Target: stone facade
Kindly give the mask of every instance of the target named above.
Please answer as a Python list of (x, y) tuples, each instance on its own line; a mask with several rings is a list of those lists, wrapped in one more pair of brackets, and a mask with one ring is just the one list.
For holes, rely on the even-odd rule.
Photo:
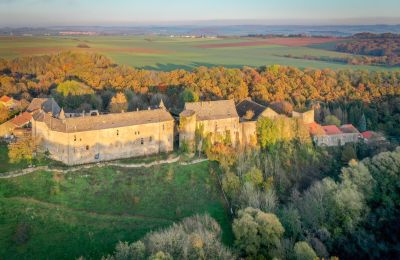
[(173, 150), (174, 124), (174, 119), (164, 107), (158, 109), (107, 115), (89, 116), (74, 118), (65, 118), (62, 110), (58, 119), (49, 114), (39, 111), (34, 114), (32, 124), (32, 131), (34, 142), (44, 151), (48, 151), (52, 159), (60, 161), (68, 165), (73, 165), (89, 163), (156, 154), (162, 152), (169, 152)]
[(360, 140), (361, 136), (360, 132), (352, 125), (348, 124), (349, 125), (343, 125), (339, 128), (333, 125), (321, 126), (324, 132), (320, 134), (313, 135), (313, 139), (315, 144), (319, 146), (339, 146), (344, 145), (347, 143), (355, 143)]
[(241, 142), (241, 128), (239, 122), (239, 117), (236, 111), (235, 105), (233, 100), (223, 100), (219, 101), (195, 102), (185, 104), (185, 110), (180, 114), (179, 133), (180, 131), (179, 140), (180, 146), (187, 144), (190, 148), (194, 148), (196, 132), (204, 138), (210, 134), (212, 143), (219, 141), (229, 135), (231, 141), (233, 146)]
[(315, 114), (314, 109), (307, 111), (302, 113), (293, 111), (292, 113), (292, 117), (295, 118), (300, 118), (303, 122), (305, 124), (310, 124), (315, 122)]

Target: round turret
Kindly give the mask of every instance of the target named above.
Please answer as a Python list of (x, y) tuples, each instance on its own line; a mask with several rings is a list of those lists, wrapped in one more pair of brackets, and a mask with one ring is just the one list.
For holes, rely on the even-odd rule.
[(189, 148), (193, 149), (195, 142), (195, 134), (196, 130), (197, 118), (195, 111), (191, 110), (184, 110), (184, 111), (180, 113), (179, 132), (179, 143), (181, 148), (184, 144), (189, 146)]

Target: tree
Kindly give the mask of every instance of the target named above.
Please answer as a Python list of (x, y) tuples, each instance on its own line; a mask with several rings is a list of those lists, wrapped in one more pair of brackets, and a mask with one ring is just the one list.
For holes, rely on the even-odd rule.
[(199, 97), (195, 92), (190, 89), (186, 88), (182, 93), (182, 98), (183, 102), (195, 102), (199, 101)]
[(95, 92), (88, 86), (83, 84), (83, 83), (72, 80), (68, 80), (59, 84), (56, 89), (56, 91), (64, 96), (72, 95), (73, 96), (77, 96), (89, 94), (93, 94)]
[(225, 192), (231, 199), (236, 198), (240, 190), (240, 178), (233, 173), (231, 172), (227, 172), (224, 176), (222, 180), (222, 185), (223, 189)]
[(9, 113), (8, 109), (0, 104), (0, 124), (6, 121), (9, 117)]
[(308, 243), (304, 241), (299, 241), (301, 242), (297, 242), (294, 247), (295, 258), (298, 260), (313, 260), (317, 259), (317, 256), (313, 249), (310, 247)]
[(277, 256), (277, 251), (280, 246), (280, 240), (284, 232), (284, 230), (278, 218), (274, 214), (266, 213), (258, 209), (251, 208), (247, 208), (243, 210), (239, 210), (238, 216), (233, 223), (233, 230), (235, 237), (235, 244), (245, 255), (257, 258), (258, 257), (268, 257), (272, 258)]
[(341, 125), (341, 121), (335, 116), (333, 115), (329, 115), (325, 117), (324, 124), (327, 125), (332, 125), (339, 126)]
[(361, 132), (363, 132), (367, 130), (367, 124), (365, 114), (362, 114), (362, 115), (358, 123), (358, 130)]
[(263, 182), (263, 175), (261, 171), (258, 168), (254, 167), (253, 166), (244, 176), (244, 181), (250, 183), (256, 187), (261, 187), (261, 186)]
[(105, 258), (107, 260), (144, 259), (156, 259), (160, 260), (181, 259), (217, 259), (228, 260), (236, 258), (221, 242), (221, 231), (220, 227), (216, 221), (207, 215), (195, 215), (195, 216), (183, 219), (181, 222), (173, 224), (171, 227), (155, 232), (148, 233), (142, 240), (129, 245), (128, 243), (118, 243), (114, 254)]
[(348, 163), (349, 161), (353, 159), (357, 159), (357, 155), (355, 150), (353, 146), (353, 144), (346, 144), (343, 148), (341, 157), (341, 161), (344, 163)]
[(109, 108), (110, 112), (115, 113), (119, 113), (123, 111), (127, 111), (128, 107), (128, 103), (126, 97), (123, 92), (118, 92), (111, 100)]
[(23, 161), (31, 162), (33, 158), (34, 144), (30, 134), (28, 134), (24, 133), (24, 134), (18, 137), (16, 141), (12, 142), (8, 145), (8, 155), (10, 163), (17, 163)]

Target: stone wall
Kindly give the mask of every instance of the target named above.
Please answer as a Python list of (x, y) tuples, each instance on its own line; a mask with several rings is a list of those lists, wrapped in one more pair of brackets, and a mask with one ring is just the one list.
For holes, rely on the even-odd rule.
[(257, 121), (245, 121), (240, 123), (242, 135), (242, 143), (241, 141), (242, 146), (253, 146), (257, 144), (257, 132), (256, 134), (257, 128)]
[(68, 133), (51, 131), (44, 122), (33, 121), (32, 130), (34, 142), (45, 151), (49, 151), (51, 157), (68, 165), (73, 165), (98, 162), (126, 158), (156, 154), (160, 152), (168, 152), (173, 150), (174, 124), (173, 120), (167, 122), (138, 125), (98, 130), (73, 133)]
[(301, 113), (293, 111), (292, 113), (292, 117), (294, 118), (298, 118), (302, 119), (303, 123), (305, 124), (309, 124), (314, 122), (315, 120), (315, 113), (313, 108), (312, 110), (311, 110)]
[(347, 143), (354, 143), (359, 141), (360, 135), (359, 133), (341, 133), (343, 134), (330, 135), (326, 135), (314, 136), (313, 138), (316, 145), (321, 146), (338, 146), (343, 145)]

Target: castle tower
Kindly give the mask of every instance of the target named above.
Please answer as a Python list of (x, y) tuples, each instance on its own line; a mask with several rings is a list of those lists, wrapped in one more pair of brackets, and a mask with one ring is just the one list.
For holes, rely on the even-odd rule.
[(181, 148), (184, 144), (188, 145), (189, 149), (193, 150), (195, 143), (195, 134), (196, 130), (197, 118), (196, 113), (192, 110), (184, 110), (184, 111), (180, 113), (179, 134), (179, 145)]

